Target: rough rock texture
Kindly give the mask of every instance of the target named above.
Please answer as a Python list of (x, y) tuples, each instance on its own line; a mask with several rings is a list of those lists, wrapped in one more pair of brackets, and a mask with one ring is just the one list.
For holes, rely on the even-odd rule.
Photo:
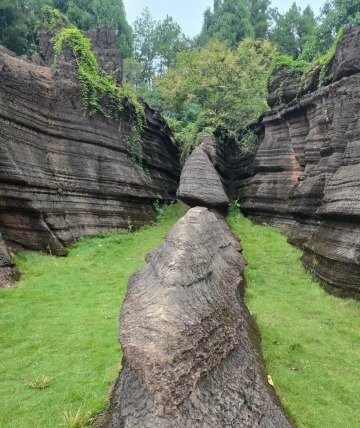
[(229, 200), (224, 190), (221, 179), (212, 162), (211, 157), (217, 155), (212, 143), (210, 134), (204, 133), (202, 137), (203, 141), (201, 145), (194, 150), (186, 161), (181, 174), (180, 183), (177, 193), (177, 197), (182, 200), (190, 206), (203, 206), (222, 210), (226, 210), (229, 204)]
[(271, 428), (292, 427), (267, 380), (263, 370), (258, 341), (258, 334), (242, 299), (244, 286), (243, 271), (245, 264), (239, 243), (222, 217), (217, 216), (206, 208), (196, 207), (180, 220), (168, 234), (163, 244), (147, 256), (148, 264), (130, 278), (127, 294), (120, 314), (120, 340), (124, 357), (123, 368), (112, 394), (111, 405), (103, 426), (108, 428), (123, 427), (204, 427), (221, 428), (229, 426), (247, 428), (261, 427)]
[[(59, 68), (46, 67), (18, 57), (0, 46), (0, 230), (5, 240), (29, 249), (48, 251), (60, 255), (66, 253), (65, 246), (76, 238), (101, 232), (127, 229), (131, 225), (137, 228), (155, 219), (152, 203), (159, 198), (175, 198), (180, 172), (178, 148), (167, 125), (155, 111), (146, 106), (146, 124), (141, 136), (144, 159), (142, 167), (133, 161), (129, 145), (132, 135), (130, 112), (125, 108), (119, 120), (106, 119), (99, 114), (89, 117), (82, 110), (81, 89), (76, 76), (73, 60), (66, 50), (59, 60)], [(102, 61), (106, 62), (106, 54), (113, 63), (114, 46), (109, 45), (107, 51), (105, 45), (110, 40), (109, 29), (94, 31), (94, 50), (98, 41), (102, 56)], [(50, 52), (45, 63), (52, 63)]]
[(310, 75), (305, 81), (302, 81), (300, 75), (293, 72), (289, 72), (288, 68), (284, 66), (274, 72), (268, 88), (268, 95), (267, 100), (268, 104), (271, 108), (277, 106), (287, 104), (293, 101), (303, 95), (316, 89), (316, 86), (318, 78), (318, 73)]
[(2, 237), (0, 233), (0, 287), (7, 287), (13, 284), (17, 280), (19, 279), (20, 275), (20, 271), (17, 269), (12, 261), (10, 254)]
[(335, 81), (339, 80), (343, 77), (350, 76), (360, 72), (360, 28), (352, 27), (354, 28), (349, 27), (344, 29), (343, 35), (338, 44), (337, 49), (332, 66), (332, 70), (334, 75), (334, 79)]
[(84, 34), (91, 40), (92, 49), (97, 59), (99, 66), (112, 76), (118, 84), (122, 84), (123, 74), (123, 59), (119, 54), (119, 50), (117, 44), (115, 32), (109, 27), (100, 27), (88, 31)]
[(360, 120), (360, 29), (346, 29), (331, 65), (335, 78), (333, 83), (304, 96), (295, 104), (269, 113), (263, 119), (264, 135), (254, 158), (247, 167), (243, 159), (239, 161), (249, 173), (245, 176), (237, 173), (239, 165), (229, 160), (233, 181), (232, 188), (236, 196), (240, 197), (242, 209), (254, 219), (283, 227), (292, 243), (303, 247), (305, 251), (303, 259), (307, 267), (315, 273), (324, 283), (336, 288), (339, 294), (359, 297), (360, 287)]

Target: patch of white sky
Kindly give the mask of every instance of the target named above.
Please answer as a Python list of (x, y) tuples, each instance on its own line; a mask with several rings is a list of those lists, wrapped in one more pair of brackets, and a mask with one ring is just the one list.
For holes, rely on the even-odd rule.
[[(174, 19), (181, 27), (185, 35), (192, 37), (200, 33), (203, 19), (203, 13), (207, 7), (212, 7), (213, 0), (127, 0), (123, 0), (128, 22), (132, 25), (136, 19), (147, 6), (150, 11), (151, 15), (155, 20), (162, 20), (168, 15)], [(320, 8), (324, 3), (325, 0), (297, 0), (296, 3), (303, 11), (309, 4), (314, 11), (315, 16), (319, 15)], [(282, 13), (286, 11), (291, 7), (292, 3), (286, 0), (272, 0), (271, 7), (276, 7)]]

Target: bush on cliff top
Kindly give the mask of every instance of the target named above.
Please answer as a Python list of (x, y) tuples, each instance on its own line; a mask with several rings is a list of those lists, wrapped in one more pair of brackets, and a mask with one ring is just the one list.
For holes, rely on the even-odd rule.
[(275, 56), (272, 61), (270, 66), (271, 70), (269, 81), (272, 79), (273, 72), (281, 68), (286, 68), (288, 73), (301, 75), (302, 79), (301, 78), (302, 83), (306, 81), (308, 77), (316, 73), (319, 73), (318, 84), (318, 89), (331, 81), (334, 75), (329, 74), (329, 66), (336, 52), (337, 45), (343, 34), (343, 27), (338, 32), (335, 40), (330, 50), (324, 54), (315, 58), (311, 63), (300, 59), (296, 60), (289, 56), (283, 55)]

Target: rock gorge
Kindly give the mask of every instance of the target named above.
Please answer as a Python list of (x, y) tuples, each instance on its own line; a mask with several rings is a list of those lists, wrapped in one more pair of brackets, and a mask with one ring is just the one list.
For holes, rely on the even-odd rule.
[[(359, 297), (360, 287), (360, 56), (360, 28), (347, 28), (338, 44), (335, 55), (329, 65), (329, 71), (333, 76), (333, 82), (317, 90), (318, 75), (310, 76), (303, 87), (299, 76), (289, 73), (285, 67), (277, 71), (270, 86), (268, 102), (273, 107), (272, 111), (264, 115), (255, 129), (259, 140), (255, 155), (244, 155), (239, 158), (233, 157), (231, 146), (219, 147), (214, 163), (221, 174), (231, 197), (239, 199), (243, 212), (255, 221), (280, 226), (288, 236), (290, 242), (304, 249), (303, 262), (332, 291), (342, 296)], [(286, 104), (279, 107), (278, 102)]]
[[(59, 255), (66, 254), (66, 246), (76, 238), (101, 232), (123, 230), (129, 227), (139, 227), (156, 219), (152, 206), (154, 200), (175, 198), (180, 172), (179, 149), (168, 127), (159, 114), (145, 105), (145, 125), (141, 134), (143, 161), (141, 166), (133, 160), (131, 150), (132, 129), (129, 109), (124, 109), (119, 120), (108, 119), (97, 113), (90, 117), (84, 113), (82, 106), (81, 88), (77, 78), (74, 58), (67, 50), (58, 58), (58, 67), (51, 67), (54, 56), (49, 34), (43, 28), (41, 45), (44, 57), (36, 54), (31, 58), (19, 57), (0, 46), (0, 120), (1, 124), (0, 143), (0, 231), (6, 243), (28, 249), (46, 251)], [(107, 27), (88, 32), (94, 52), (98, 54), (100, 64), (109, 67), (108, 71), (119, 81), (122, 74), (122, 61), (115, 44), (115, 33)]]

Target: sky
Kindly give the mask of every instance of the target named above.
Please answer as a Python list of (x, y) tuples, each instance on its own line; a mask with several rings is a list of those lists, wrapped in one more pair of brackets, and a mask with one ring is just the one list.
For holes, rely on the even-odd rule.
[[(213, 0), (127, 0), (123, 0), (128, 22), (132, 25), (134, 21), (147, 6), (153, 18), (157, 20), (162, 20), (168, 15), (172, 17), (181, 27), (185, 35), (192, 37), (200, 33), (202, 24), (203, 13), (205, 9), (213, 4)], [(317, 16), (320, 8), (326, 0), (296, 0), (296, 4), (303, 10), (309, 3)], [(281, 13), (289, 9), (293, 1), (283, 0), (272, 0), (272, 7), (277, 7)]]

